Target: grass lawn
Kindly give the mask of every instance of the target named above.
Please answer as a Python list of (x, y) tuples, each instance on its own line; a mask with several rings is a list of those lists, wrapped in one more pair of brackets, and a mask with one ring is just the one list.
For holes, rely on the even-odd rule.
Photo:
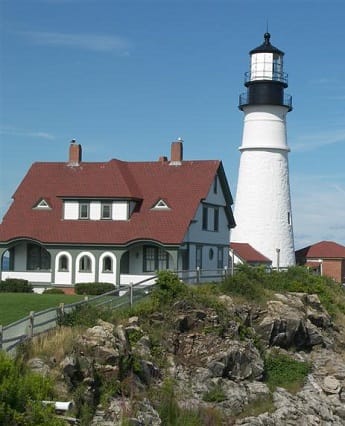
[(9, 324), (26, 316), (29, 315), (30, 311), (36, 311), (36, 312), (44, 310), (48, 308), (57, 306), (61, 303), (67, 304), (76, 302), (85, 299), (83, 295), (41, 294), (29, 293), (0, 293), (0, 324), (5, 325)]

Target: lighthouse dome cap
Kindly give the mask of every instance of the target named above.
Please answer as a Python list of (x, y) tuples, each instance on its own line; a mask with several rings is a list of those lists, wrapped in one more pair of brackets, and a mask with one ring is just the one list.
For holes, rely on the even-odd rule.
[(284, 52), (280, 50), (271, 44), (270, 41), (271, 34), (267, 32), (264, 35), (264, 41), (261, 45), (250, 51), (250, 54), (259, 53), (261, 52), (276, 53), (280, 55), (284, 55)]

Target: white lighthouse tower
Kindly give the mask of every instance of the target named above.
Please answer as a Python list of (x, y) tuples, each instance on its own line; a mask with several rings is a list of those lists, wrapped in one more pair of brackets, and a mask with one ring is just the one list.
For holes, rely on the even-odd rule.
[(287, 75), (283, 70), (283, 52), (275, 47), (270, 42), (270, 34), (265, 32), (263, 44), (250, 51), (250, 70), (245, 75), (245, 84), (247, 91), (240, 95), (239, 107), (244, 113), (244, 123), (242, 144), (239, 148), (241, 154), (234, 214), (237, 226), (231, 232), (231, 241), (247, 243), (270, 259), (273, 267), (285, 267), (295, 265), (295, 259), (289, 179), (288, 154), (290, 150), (287, 144), (286, 129), (286, 114), (293, 109), (291, 96), (284, 93), (284, 89), (288, 86)]

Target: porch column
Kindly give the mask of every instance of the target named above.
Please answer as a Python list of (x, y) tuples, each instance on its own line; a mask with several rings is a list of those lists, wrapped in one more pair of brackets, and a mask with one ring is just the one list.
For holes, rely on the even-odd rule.
[(0, 282), (2, 279), (2, 267), (3, 255), (8, 249), (9, 248), (0, 248)]
[(172, 257), (173, 263), (169, 269), (172, 269), (173, 271), (177, 271), (178, 263), (178, 249), (169, 249), (165, 251), (170, 254), (168, 255)]
[(114, 255), (115, 253), (116, 261), (116, 268), (115, 283), (116, 287), (119, 287), (120, 285), (120, 277), (121, 261), (122, 255), (128, 250), (113, 250)]

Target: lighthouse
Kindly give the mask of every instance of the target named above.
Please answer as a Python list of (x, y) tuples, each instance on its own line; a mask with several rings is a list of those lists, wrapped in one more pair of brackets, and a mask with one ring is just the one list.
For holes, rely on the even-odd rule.
[(244, 114), (244, 122), (242, 144), (239, 148), (241, 153), (234, 214), (237, 226), (231, 231), (231, 241), (247, 243), (272, 261), (272, 267), (287, 267), (295, 264), (295, 260), (289, 177), (288, 155), (290, 150), (287, 144), (286, 119), (287, 113), (292, 110), (292, 98), (284, 92), (288, 85), (288, 79), (283, 67), (283, 61), (284, 53), (270, 43), (270, 35), (267, 31), (264, 35), (264, 42), (256, 48), (250, 51), (250, 69), (245, 74), (245, 82), (246, 92), (240, 95), (239, 102), (239, 108)]

